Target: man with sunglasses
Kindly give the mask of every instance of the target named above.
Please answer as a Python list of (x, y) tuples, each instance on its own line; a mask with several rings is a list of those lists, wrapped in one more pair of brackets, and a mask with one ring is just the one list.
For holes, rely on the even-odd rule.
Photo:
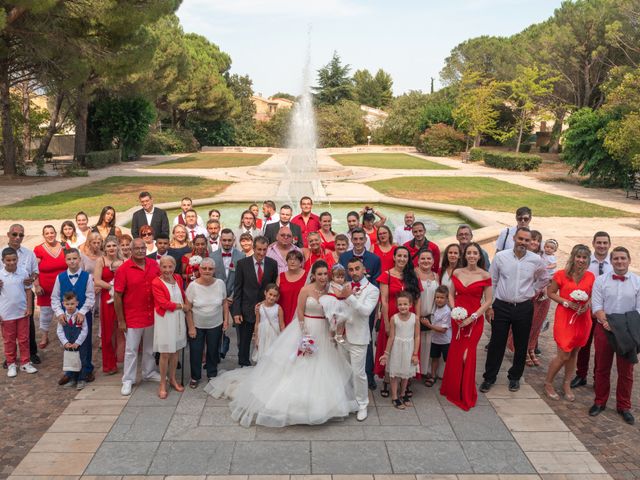
[(291, 229), (287, 226), (280, 228), (276, 238), (276, 241), (269, 246), (266, 253), (266, 256), (275, 260), (278, 266), (278, 275), (288, 269), (286, 257), (289, 252), (295, 250), (301, 250), (297, 246), (293, 244), (293, 234)]
[[(6, 247), (10, 247), (14, 249), (18, 252), (18, 268), (24, 269), (29, 275), (30, 285), (35, 288), (39, 288), (38, 277), (39, 272), (38, 267), (38, 263), (33, 251), (21, 245), (24, 239), (25, 235), (23, 226), (19, 224), (12, 224), (7, 233), (7, 244), (0, 247), (0, 251)], [(29, 331), (30, 359), (31, 363), (40, 365), (41, 361), (37, 353), (37, 348), (36, 335), (33, 311), (29, 317)], [(34, 295), (33, 290), (27, 290), (28, 295)], [(6, 362), (4, 362), (2, 367), (6, 368)], [(0, 280), (0, 288), (2, 288), (2, 283)], [(3, 265), (0, 265), (0, 269), (2, 269)]]
[(516, 217), (517, 225), (512, 227), (508, 227), (503, 230), (497, 238), (495, 246), (496, 253), (505, 250), (511, 250), (514, 246), (513, 238), (518, 228), (526, 227), (529, 228), (532, 217), (532, 210), (528, 207), (524, 206), (516, 209)]

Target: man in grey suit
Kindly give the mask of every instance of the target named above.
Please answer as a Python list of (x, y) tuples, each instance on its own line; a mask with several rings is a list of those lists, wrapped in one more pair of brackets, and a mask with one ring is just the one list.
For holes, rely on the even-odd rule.
[(226, 228), (221, 231), (220, 238), (220, 248), (209, 255), (215, 261), (215, 277), (225, 282), (228, 302), (232, 302), (235, 277), (235, 267), (240, 259), (245, 258), (245, 255), (234, 247), (234, 235), (231, 229)]

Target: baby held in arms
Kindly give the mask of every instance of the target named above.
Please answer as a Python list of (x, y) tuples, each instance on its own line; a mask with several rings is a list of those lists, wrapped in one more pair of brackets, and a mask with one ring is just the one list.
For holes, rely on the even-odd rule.
[(324, 309), (325, 315), (329, 322), (330, 333), (334, 334), (334, 338), (337, 343), (344, 343), (344, 339), (345, 323), (347, 319), (347, 310), (341, 297), (346, 280), (346, 272), (343, 266), (339, 264), (335, 264), (331, 271), (331, 280), (329, 284), (328, 293), (320, 297), (319, 301)]

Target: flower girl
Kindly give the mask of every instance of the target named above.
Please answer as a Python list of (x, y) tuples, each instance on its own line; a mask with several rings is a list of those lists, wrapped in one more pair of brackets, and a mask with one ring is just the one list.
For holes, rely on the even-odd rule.
[(268, 350), (273, 342), (279, 334), (285, 328), (283, 311), (281, 306), (277, 304), (279, 296), (279, 287), (273, 283), (266, 286), (265, 291), (265, 300), (259, 304), (256, 309), (256, 324), (254, 334), (254, 349), (252, 359), (255, 362), (259, 362), (261, 358)]
[(420, 324), (416, 320), (415, 314), (410, 312), (413, 299), (409, 292), (401, 291), (397, 297), (398, 313), (391, 318), (389, 336), (387, 344), (388, 348), (381, 359), (381, 363), (387, 366), (387, 371), (390, 377), (392, 403), (396, 409), (402, 409), (412, 405), (410, 397), (406, 395), (406, 390), (409, 379), (417, 374), (418, 354), (420, 343)]

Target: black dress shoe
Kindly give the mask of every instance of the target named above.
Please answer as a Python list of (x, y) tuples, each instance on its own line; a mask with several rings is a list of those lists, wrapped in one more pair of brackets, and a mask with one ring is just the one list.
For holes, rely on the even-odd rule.
[(492, 388), (493, 385), (494, 384), (487, 381), (483, 381), (479, 388), (480, 392), (486, 393), (487, 392)]
[(519, 380), (509, 380), (509, 384), (508, 387), (509, 391), (513, 392), (517, 392), (520, 388), (520, 384)]
[(596, 404), (595, 404), (589, 409), (588, 413), (590, 417), (591, 416), (594, 417), (598, 415), (603, 411), (604, 411), (606, 407), (604, 406), (600, 406)]
[(587, 381), (585, 377), (575, 376), (573, 380), (571, 381), (570, 386), (572, 389), (587, 385)]
[(30, 360), (32, 364), (41, 364), (41, 360), (39, 356), (36, 354), (34, 354), (30, 356)]
[(374, 391), (377, 389), (377, 384), (374, 382), (370, 383), (368, 385), (369, 390)]
[(635, 421), (634, 417), (629, 410), (618, 410), (618, 412), (622, 417), (625, 422), (630, 425), (634, 425)]

